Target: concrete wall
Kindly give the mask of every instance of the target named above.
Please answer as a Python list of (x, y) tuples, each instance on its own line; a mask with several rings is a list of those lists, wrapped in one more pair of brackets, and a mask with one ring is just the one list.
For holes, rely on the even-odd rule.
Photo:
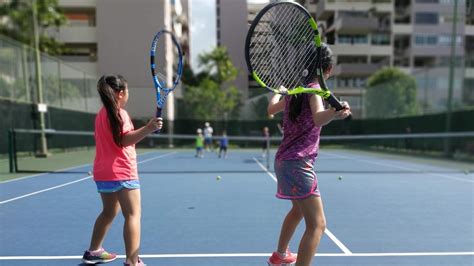
[(235, 84), (241, 93), (243, 99), (247, 99), (248, 87), (248, 71), (246, 65), (244, 53), (245, 41), (247, 33), (247, 16), (248, 14), (246, 1), (226, 0), (219, 0), (220, 4), (220, 14), (218, 14), (220, 22), (220, 26), (218, 30), (220, 30), (220, 39), (217, 41), (222, 45), (227, 47), (231, 59), (234, 65), (238, 69), (239, 74), (235, 82)]
[[(164, 0), (99, 0), (97, 4), (96, 14), (97, 18), (98, 67), (98, 76), (105, 74), (121, 74), (129, 81), (130, 95), (129, 102), (127, 108), (132, 117), (136, 118), (153, 116), (156, 107), (156, 103), (153, 84), (150, 72), (149, 53), (152, 39), (156, 32), (164, 28)], [(164, 50), (156, 52), (162, 54)], [(156, 66), (162, 69), (163, 66)]]

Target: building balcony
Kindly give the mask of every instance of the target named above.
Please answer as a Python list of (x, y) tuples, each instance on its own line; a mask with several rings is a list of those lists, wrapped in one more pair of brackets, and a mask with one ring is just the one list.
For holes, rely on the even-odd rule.
[(310, 12), (315, 11), (316, 17), (319, 20), (326, 20), (333, 14), (335, 10), (342, 10), (363, 11), (365, 12), (370, 9), (373, 8), (380, 12), (394, 12), (394, 6), (391, 0), (319, 0), (317, 5), (315, 8), (310, 6), (309, 8)]
[(340, 96), (359, 96), (363, 95), (365, 88), (366, 87), (338, 87), (336, 88), (331, 88), (334, 92), (335, 93)]
[(331, 46), (332, 49), (335, 55), (374, 55), (387, 56), (392, 55), (393, 50), (393, 46), (383, 45), (379, 45), (359, 44), (351, 44), (339, 43)]
[(392, 30), (394, 34), (404, 34), (411, 35), (413, 32), (413, 25), (411, 24), (400, 24), (394, 23), (392, 27)]
[(372, 32), (378, 29), (378, 22), (376, 18), (351, 17), (339, 17), (332, 26), (327, 29), (328, 32), (335, 31), (340, 34), (367, 34)]
[(336, 66), (334, 70), (334, 75), (339, 76), (369, 76), (371, 75), (378, 70), (384, 66), (379, 64), (359, 63), (343, 63), (336, 65)]
[(465, 68), (465, 78), (474, 78), (474, 67), (468, 67), (470, 68)]
[(467, 35), (474, 36), (474, 25), (465, 25), (465, 35)]
[(59, 6), (63, 8), (95, 8), (96, 6), (96, 0), (59, 0)]
[(83, 27), (61, 27), (58, 31), (50, 30), (50, 35), (56, 39), (64, 43), (97, 43), (96, 31), (96, 27), (89, 27), (85, 26)]

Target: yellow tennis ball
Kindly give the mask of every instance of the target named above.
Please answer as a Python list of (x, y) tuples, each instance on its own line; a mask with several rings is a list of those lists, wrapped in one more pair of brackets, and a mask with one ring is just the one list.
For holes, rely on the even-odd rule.
[(87, 174), (90, 176), (91, 174), (92, 176), (92, 172), (90, 170)]
[(221, 178), (221, 176), (217, 176), (216, 179), (216, 180), (220, 180)]
[(338, 180), (342, 180), (342, 176), (340, 176), (339, 175)]

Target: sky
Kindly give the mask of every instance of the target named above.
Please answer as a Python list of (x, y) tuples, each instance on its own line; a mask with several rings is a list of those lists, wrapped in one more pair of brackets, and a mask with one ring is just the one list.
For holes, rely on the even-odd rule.
[[(191, 34), (190, 43), (191, 67), (195, 72), (199, 72), (198, 55), (210, 51), (217, 45), (216, 26), (216, 0), (193, 0), (189, 1), (190, 11), (190, 28)], [(270, 0), (247, 0), (248, 3), (268, 3)]]
[(199, 72), (198, 63), (198, 56), (202, 53), (211, 51), (217, 45), (216, 28), (216, 5), (215, 0), (193, 0), (189, 1), (190, 9), (190, 28), (191, 34), (190, 43), (191, 67), (195, 72)]

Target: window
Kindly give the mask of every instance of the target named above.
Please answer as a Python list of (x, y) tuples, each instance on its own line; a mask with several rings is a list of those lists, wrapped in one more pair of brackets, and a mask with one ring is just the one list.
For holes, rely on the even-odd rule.
[[(452, 37), (449, 35), (441, 35), (440, 37), (439, 35), (438, 42), (439, 44), (445, 46), (450, 46), (452, 41)], [(456, 36), (456, 45), (461, 45), (462, 43), (462, 36), (458, 36), (460, 35)]]
[(363, 63), (367, 63), (367, 57), (365, 56), (338, 56), (337, 61), (338, 64), (348, 63), (351, 64)]
[(424, 12), (417, 12), (419, 13), (415, 13), (415, 23), (418, 24), (424, 25), (426, 24), (430, 25), (434, 25), (438, 24), (439, 20), (439, 15), (438, 13)]
[(338, 40), (336, 41), (340, 44), (367, 44), (368, 42), (368, 40), (367, 35), (344, 35), (340, 34), (342, 35), (338, 35)]
[(424, 56), (414, 57), (414, 66), (417, 67), (431, 67), (435, 65), (436, 63), (436, 58), (434, 57)]
[(92, 27), (96, 26), (96, 22), (95, 13), (91, 11), (87, 11), (81, 12), (79, 11), (75, 12), (71, 11), (69, 12), (65, 12), (65, 17), (66, 17), (68, 21), (68, 25), (72, 27), (88, 27), (86, 26)]
[(437, 45), (438, 41), (438, 37), (435, 35), (415, 35), (415, 45), (420, 46), (433, 46)]
[(390, 35), (388, 34), (374, 34), (372, 35), (371, 44), (374, 45), (390, 45)]

